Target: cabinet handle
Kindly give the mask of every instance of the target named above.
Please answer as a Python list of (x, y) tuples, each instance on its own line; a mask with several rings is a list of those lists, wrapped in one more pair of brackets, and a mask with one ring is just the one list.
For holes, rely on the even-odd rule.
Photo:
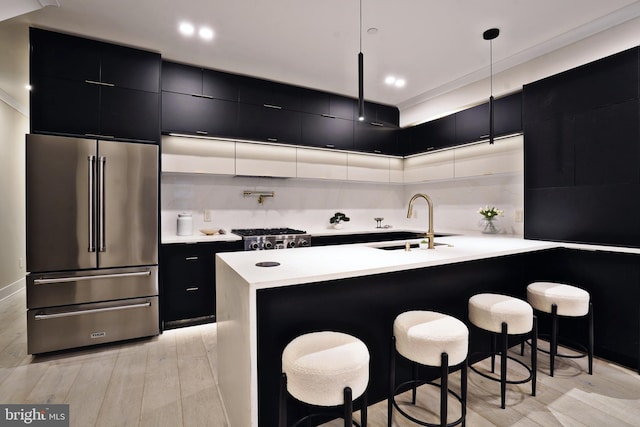
[(373, 152), (377, 154), (381, 154), (381, 150), (374, 150)]
[(371, 122), (370, 124), (374, 126), (383, 127), (384, 127), (384, 124), (383, 123), (375, 122)]
[(322, 117), (325, 117), (335, 119), (336, 117), (336, 116), (328, 114), (321, 114)]
[(436, 147), (427, 147), (426, 151), (427, 149), (427, 151), (432, 150)]
[(190, 261), (194, 260), (198, 260), (200, 258), (197, 256), (189, 256), (191, 257), (186, 257), (185, 260)]
[(208, 135), (208, 132), (206, 131), (197, 130), (196, 133), (200, 135)]
[(481, 139), (488, 138), (489, 136), (489, 134), (484, 134), (486, 135), (481, 135), (480, 137)]
[(267, 138), (268, 141), (273, 142), (278, 142), (278, 139), (276, 138)]
[(189, 292), (198, 291), (199, 289), (199, 287), (190, 287), (185, 289), (187, 290), (185, 291)]
[(335, 148), (335, 145), (333, 144), (326, 144), (325, 147), (328, 148)]
[(115, 84), (103, 82), (101, 82), (90, 80), (85, 80), (85, 83), (98, 85), (110, 87), (114, 87), (115, 85)]
[(191, 94), (191, 96), (196, 97), (209, 99), (213, 99), (213, 96), (206, 95), (202, 94)]
[(276, 109), (282, 109), (282, 107), (277, 105), (269, 104), (263, 104), (264, 107)]
[(147, 302), (145, 303), (135, 304), (112, 307), (101, 308), (82, 310), (49, 314), (47, 314), (40, 312), (34, 316), (34, 320), (43, 320), (59, 318), (89, 314), (101, 313), (104, 312), (132, 309), (150, 307), (152, 302)]
[(106, 135), (89, 133), (85, 133), (84, 135), (89, 137), (101, 139), (114, 139), (115, 137), (116, 136), (110, 135)]

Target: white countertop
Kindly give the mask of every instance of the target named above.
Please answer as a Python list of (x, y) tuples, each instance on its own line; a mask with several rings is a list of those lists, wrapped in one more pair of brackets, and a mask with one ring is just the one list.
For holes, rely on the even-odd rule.
[[(403, 249), (385, 250), (375, 247), (391, 245), (404, 245), (406, 241), (384, 242), (277, 250), (223, 253), (216, 255), (255, 289), (275, 287), (398, 271), (521, 253), (563, 246), (554, 242), (526, 240), (519, 237), (485, 236), (448, 236), (436, 238), (436, 243), (445, 243), (432, 249), (413, 249), (407, 252)], [(255, 263), (268, 261), (281, 263), (274, 267), (258, 267)], [(415, 239), (408, 242), (417, 243), (420, 239)]]
[(163, 234), (161, 237), (161, 243), (164, 244), (189, 243), (201, 243), (214, 242), (237, 241), (241, 240), (241, 237), (231, 233), (222, 234), (206, 235), (196, 230), (193, 235), (187, 236), (182, 236), (167, 234)]

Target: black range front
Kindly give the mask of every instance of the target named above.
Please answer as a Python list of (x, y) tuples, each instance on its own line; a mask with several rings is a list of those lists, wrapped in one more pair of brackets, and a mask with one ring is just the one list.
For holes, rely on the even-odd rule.
[(307, 247), (311, 245), (311, 236), (304, 231), (288, 228), (257, 228), (253, 229), (232, 229), (231, 232), (243, 238), (244, 246), (245, 251), (277, 249), (287, 249), (299, 247)]

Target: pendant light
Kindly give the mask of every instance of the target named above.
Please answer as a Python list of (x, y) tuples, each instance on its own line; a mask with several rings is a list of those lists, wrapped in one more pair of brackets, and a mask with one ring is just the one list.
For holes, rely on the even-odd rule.
[(358, 119), (363, 122), (364, 119), (364, 106), (363, 85), (364, 87), (363, 78), (363, 64), (362, 41), (362, 0), (360, 0), (360, 10), (359, 15), (360, 21), (359, 26), (359, 30), (360, 50), (358, 54)]
[(490, 107), (489, 128), (489, 144), (494, 144), (494, 108), (493, 85), (493, 64), (492, 41), (499, 36), (499, 28), (492, 28), (487, 30), (483, 34), (483, 38), (490, 41), (490, 94), (489, 103)]

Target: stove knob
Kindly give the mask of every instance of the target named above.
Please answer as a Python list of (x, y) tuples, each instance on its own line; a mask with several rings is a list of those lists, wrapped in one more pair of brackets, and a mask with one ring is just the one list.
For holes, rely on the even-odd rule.
[(258, 243), (254, 241), (250, 243), (249, 248), (252, 250), (257, 250), (259, 247)]
[(295, 241), (293, 240), (287, 242), (287, 248), (294, 248), (296, 245)]
[(298, 242), (298, 246), (305, 247), (309, 246), (309, 242), (307, 240), (301, 239)]
[(272, 242), (268, 241), (265, 241), (263, 246), (265, 250), (266, 249), (272, 249), (273, 245)]

